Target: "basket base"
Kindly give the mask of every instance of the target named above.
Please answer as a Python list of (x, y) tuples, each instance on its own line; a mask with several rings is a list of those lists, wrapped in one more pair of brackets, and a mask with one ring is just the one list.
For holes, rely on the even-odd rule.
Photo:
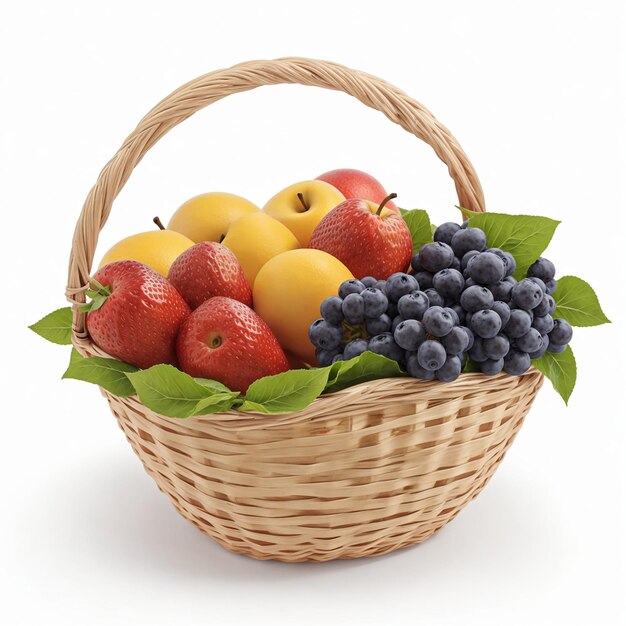
[[(515, 438), (544, 378), (535, 370), (522, 377), (492, 377), (478, 393), (453, 401), (457, 410), (437, 411), (437, 418), (407, 397), (381, 411), (371, 411), (346, 418), (328, 396), (329, 411), (308, 419), (291, 413), (261, 428), (258, 421), (277, 416), (233, 419), (232, 415), (173, 420), (151, 413), (135, 397), (119, 398), (104, 392), (123, 432), (146, 469), (183, 517), (228, 550), (258, 559), (295, 562), (349, 559), (380, 555), (424, 541), (448, 523), (484, 488)], [(300, 444), (321, 441), (336, 438), (342, 444), (331, 450), (321, 446), (315, 457), (307, 447), (307, 463), (293, 464)], [(441, 400), (423, 399), (429, 407), (441, 407)], [(329, 457), (336, 472), (329, 477), (327, 466)], [(377, 457), (367, 456), (362, 452), (376, 449)], [(264, 459), (268, 469), (258, 469)]]

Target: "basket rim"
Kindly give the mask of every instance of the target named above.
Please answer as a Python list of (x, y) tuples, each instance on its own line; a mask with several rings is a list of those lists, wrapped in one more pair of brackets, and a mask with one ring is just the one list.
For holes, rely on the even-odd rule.
[[(543, 374), (532, 363), (530, 368), (520, 376), (513, 376), (505, 373), (489, 376), (479, 372), (464, 372), (455, 381), (444, 383), (438, 380), (426, 381), (414, 378), (407, 374), (403, 376), (379, 378), (358, 383), (340, 390), (318, 396), (302, 410), (277, 413), (266, 413), (255, 411), (242, 411), (233, 409), (223, 412), (218, 412), (184, 418), (184, 422), (196, 421), (200, 422), (215, 421), (218, 417), (230, 421), (242, 421), (251, 419), (258, 422), (262, 419), (269, 420), (273, 418), (291, 418), (309, 413), (313, 416), (316, 412), (329, 403), (335, 404), (339, 407), (348, 406), (352, 398), (374, 389), (379, 390), (383, 387), (389, 387), (389, 392), (397, 396), (398, 388), (406, 388), (412, 395), (425, 397), (444, 384), (447, 390), (457, 387), (467, 393), (468, 388), (475, 387), (476, 393), (480, 393), (486, 382), (490, 385), (508, 382), (510, 387), (518, 385), (520, 380), (538, 376), (543, 378)], [(89, 337), (88, 338), (73, 342), (74, 347), (85, 357), (98, 356), (104, 358), (115, 358), (98, 348)], [(153, 414), (165, 420), (177, 420), (181, 419), (160, 414), (144, 405), (137, 394), (121, 397), (100, 387), (102, 393), (106, 396), (115, 397), (122, 401), (127, 400), (140, 405)], [(89, 344), (90, 350), (86, 348), (85, 343)], [(407, 400), (407, 394), (403, 394)]]

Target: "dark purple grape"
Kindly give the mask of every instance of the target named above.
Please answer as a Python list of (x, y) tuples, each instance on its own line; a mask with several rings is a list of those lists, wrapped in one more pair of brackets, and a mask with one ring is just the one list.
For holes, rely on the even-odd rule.
[(444, 308), (437, 306), (432, 306), (423, 314), (422, 322), (427, 333), (436, 337), (442, 337), (450, 332), (454, 325), (454, 320), (450, 314)]
[(451, 382), (457, 379), (461, 373), (462, 367), (461, 361), (456, 355), (449, 355), (442, 366), (435, 372), (437, 379), (443, 382)]
[(482, 343), (484, 351), (487, 357), (492, 360), (498, 360), (506, 356), (510, 348), (509, 339), (503, 334), (499, 334), (494, 337), (488, 339), (484, 339)]
[(423, 269), (419, 260), (419, 253), (417, 253), (412, 256), (411, 261), (411, 266), (414, 272), (417, 273), (424, 270)]
[(546, 291), (549, 295), (553, 295), (556, 290), (557, 286), (557, 280), (553, 279), (546, 282)]
[(365, 339), (359, 338), (351, 341), (346, 344), (343, 354), (344, 360), (348, 360), (357, 356), (368, 350), (368, 341)]
[(551, 341), (549, 341), (547, 351), (554, 353), (561, 353), (565, 351), (567, 347), (567, 344), (558, 344), (554, 343)]
[(461, 228), (459, 224), (452, 222), (446, 222), (438, 226), (433, 235), (433, 240), (436, 242), (442, 242), (450, 246), (452, 239), (453, 235)]
[(342, 332), (340, 328), (330, 324), (325, 320), (320, 318), (312, 323), (309, 329), (309, 339), (317, 349), (332, 350), (339, 347), (342, 339)]
[(435, 273), (450, 266), (454, 257), (454, 253), (451, 247), (445, 243), (436, 241), (432, 243), (426, 243), (420, 248), (419, 255), (419, 263), (424, 270)]
[(511, 310), (507, 303), (500, 301), (495, 301), (491, 309), (496, 312), (500, 316), (502, 323), (503, 328), (508, 322), (510, 318)]
[(521, 309), (512, 309), (508, 323), (504, 327), (503, 331), (511, 340), (526, 334), (530, 330), (532, 321), (533, 321), (528, 311)]
[(458, 299), (463, 289), (465, 282), (461, 273), (457, 270), (450, 268), (437, 272), (433, 277), (433, 285), (437, 292), (445, 298)]
[(551, 343), (562, 345), (566, 345), (571, 341), (573, 334), (573, 328), (567, 321), (561, 318), (555, 318), (553, 329), (548, 334)]
[(501, 317), (494, 311), (488, 310), (482, 310), (473, 314), (470, 323), (470, 328), (475, 334), (484, 339), (495, 337), (500, 332), (502, 325)]
[(505, 276), (511, 276), (514, 272), (516, 268), (516, 261), (512, 254), (508, 252), (502, 250), (498, 248), (490, 248), (485, 251), (495, 254), (501, 258), (504, 263), (505, 267)]
[(484, 285), (491, 285), (496, 284), (504, 279), (506, 270), (504, 262), (499, 256), (490, 252), (482, 252), (471, 259), (467, 267), (471, 277), (476, 283)]
[(536, 329), (538, 331), (543, 335), (547, 335), (550, 331), (551, 332), (554, 326), (554, 320), (550, 315), (540, 316), (535, 315), (535, 316), (531, 324), (532, 328)]
[(549, 345), (549, 340), (548, 336), (544, 334), (542, 337), (542, 344), (539, 350), (529, 354), (531, 359), (537, 359), (541, 357), (546, 351)]
[(481, 253), (477, 250), (470, 250), (464, 254), (461, 260), (461, 269), (463, 270), (467, 269), (469, 262), (472, 258)]
[(338, 290), (339, 296), (344, 299), (350, 294), (354, 293), (359, 294), (366, 288), (364, 284), (360, 281), (356, 279), (351, 279), (345, 281), (340, 285)]
[(520, 375), (527, 371), (531, 364), (529, 354), (512, 348), (504, 359), (504, 371), (511, 375)]
[(483, 343), (485, 343), (483, 339), (477, 336), (476, 335), (472, 346), (469, 350), (469, 355), (471, 359), (478, 363), (485, 362), (488, 358), (485, 352)]
[(417, 281), (414, 276), (404, 273), (396, 273), (388, 278), (386, 282), (385, 293), (390, 302), (397, 303), (402, 296), (410, 293), (419, 290), (419, 286)]
[(513, 288), (511, 292), (511, 298), (514, 303), (521, 308), (527, 310), (532, 310), (542, 302), (544, 293), (540, 286), (528, 278), (517, 283)]
[(341, 354), (339, 349), (330, 350), (320, 349), (316, 349), (316, 356), (317, 362), (320, 367), (325, 367), (329, 365), (333, 362), (334, 357)]
[(390, 333), (383, 333), (370, 339), (368, 346), (368, 350), (399, 362), (404, 358), (404, 351), (401, 347), (397, 345)]
[(374, 336), (386, 332), (390, 331), (392, 323), (392, 319), (387, 314), (383, 314), (377, 318), (373, 319), (366, 319), (366, 330), (370, 336)]
[(531, 329), (524, 335), (516, 339), (516, 345), (518, 349), (524, 352), (533, 353), (540, 350), (543, 342), (541, 333), (536, 329), (531, 327)]
[(412, 352), (408, 354), (406, 361), (406, 368), (409, 375), (415, 378), (423, 380), (432, 380), (435, 376), (434, 371), (423, 368), (419, 363), (417, 359), (417, 352)]
[(529, 277), (536, 277), (540, 279), (545, 283), (553, 279), (555, 275), (555, 267), (553, 263), (545, 258), (541, 257), (528, 268), (527, 275)]
[(388, 304), (387, 296), (381, 291), (375, 288), (370, 287), (367, 288), (359, 294), (364, 303), (364, 314), (366, 318), (376, 318), (386, 312)]
[(539, 286), (545, 294), (547, 290), (546, 287), (545, 283), (540, 279), (536, 277), (529, 277), (528, 280), (530, 280)]
[(414, 291), (416, 292), (402, 296), (397, 304), (398, 314), (404, 319), (410, 319), (421, 320), (425, 311), (429, 308), (430, 304), (428, 296), (423, 291)]
[(334, 325), (340, 325), (344, 318), (342, 310), (343, 299), (337, 296), (332, 296), (325, 299), (320, 306), (320, 312), (323, 318), (328, 322)]
[(479, 363), (479, 365), (481, 372), (487, 375), (496, 375), (502, 372), (504, 365), (504, 357), (496, 360), (488, 359)]
[(367, 276), (360, 279), (362, 284), (367, 288), (374, 287), (376, 287), (377, 281), (378, 283), (377, 279), (371, 276)]
[(362, 323), (365, 319), (365, 307), (364, 300), (361, 294), (352, 292), (344, 298), (342, 305), (342, 311), (347, 323), (354, 324)]
[(444, 364), (447, 356), (444, 348), (439, 342), (432, 340), (425, 340), (419, 347), (417, 351), (417, 360), (420, 366), (430, 371), (436, 371)]
[(455, 355), (468, 349), (469, 341), (469, 336), (462, 327), (457, 326), (452, 328), (448, 334), (440, 338), (440, 342), (448, 355)]
[(426, 332), (421, 322), (413, 319), (409, 319), (400, 322), (396, 327), (394, 333), (394, 340), (400, 347), (408, 351), (415, 351), (426, 339)]
[(450, 245), (454, 253), (457, 257), (462, 258), (465, 253), (471, 250), (475, 250), (482, 252), (486, 247), (486, 235), (481, 229), (477, 228), (468, 227), (458, 231), (454, 234)]
[(460, 326), (459, 328), (465, 332), (467, 334), (468, 338), (468, 344), (465, 350), (467, 351), (471, 349), (474, 343), (475, 339), (474, 333), (466, 326)]
[(428, 289), (432, 288), (432, 283), (433, 275), (431, 272), (423, 271), (418, 271), (414, 276), (418, 283), (420, 290), (424, 291)]
[(542, 317), (550, 314), (555, 310), (556, 306), (554, 298), (546, 293), (544, 294), (541, 302), (537, 305), (533, 311), (536, 316)]
[(497, 283), (488, 287), (492, 293), (495, 301), (509, 302), (511, 298), (511, 292), (513, 287), (515, 283), (505, 280), (504, 280)]
[(485, 309), (490, 309), (494, 303), (494, 299), (492, 293), (485, 287), (474, 285), (466, 288), (461, 294), (460, 305), (468, 312), (473, 313)]
[(444, 307), (444, 298), (433, 288), (424, 291), (429, 300), (430, 306), (437, 306)]

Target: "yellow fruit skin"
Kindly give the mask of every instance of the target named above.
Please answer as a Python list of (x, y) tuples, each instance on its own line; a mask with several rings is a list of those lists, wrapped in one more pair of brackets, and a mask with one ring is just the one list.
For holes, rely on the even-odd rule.
[(246, 199), (237, 195), (223, 192), (210, 192), (193, 197), (180, 206), (169, 221), (168, 228), (184, 235), (197, 243), (203, 241), (212, 241), (219, 242), (227, 233), (232, 223), (244, 215), (259, 212), (260, 208)]
[[(277, 219), (290, 229), (300, 242), (302, 247), (308, 246), (313, 230), (325, 215), (346, 199), (344, 195), (333, 186), (323, 181), (315, 180), (307, 180), (290, 186), (284, 189), (271, 198), (265, 205), (263, 211)], [(305, 211), (303, 206), (297, 195), (299, 192), (303, 194), (305, 203), (309, 208)]]
[(254, 309), (268, 324), (278, 339), (283, 348), (293, 353), (307, 363), (315, 365), (315, 350), (308, 337), (309, 328), (312, 322), (320, 317), (320, 305), (325, 298), (337, 294), (339, 285), (345, 280), (354, 278), (346, 266), (334, 257), (320, 250), (308, 249), (298, 249), (280, 254), (271, 259), (260, 269), (254, 284), (253, 295)]
[(262, 212), (258, 211), (240, 218), (231, 225), (225, 238), (222, 243), (234, 253), (242, 266), (246, 279), (252, 288), (259, 271), (267, 261), (281, 253), (299, 248), (299, 242), (289, 229), (277, 220)]
[(99, 268), (111, 262), (122, 260), (135, 260), (144, 264), (166, 277), (173, 261), (183, 252), (194, 245), (193, 241), (180, 233), (170, 230), (155, 230), (133, 235), (121, 240), (106, 252), (100, 263)]

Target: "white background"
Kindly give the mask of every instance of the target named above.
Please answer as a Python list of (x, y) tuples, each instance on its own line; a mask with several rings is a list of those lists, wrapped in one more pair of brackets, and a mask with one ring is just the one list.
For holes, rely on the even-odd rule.
[[(2, 293), (2, 388), (0, 558), (0, 621), (4, 624), (472, 624), (623, 624), (625, 619), (625, 512), (624, 307), (625, 25), (621, 2), (344, 2), (264, 2), (1, 2), (0, 7), (0, 174)], [(487, 488), (456, 520), (423, 545), (380, 558), (318, 565), (263, 563), (225, 552), (179, 516), (141, 468), (95, 387), (74, 381), (59, 381), (70, 350), (44, 343), (24, 327), (64, 302), (65, 271), (73, 227), (83, 200), (99, 171), (145, 112), (174, 88), (202, 73), (248, 59), (289, 55), (328, 58), (384, 77), (424, 103), (453, 131), (481, 174), (489, 210), (545, 214), (563, 221), (549, 250), (561, 274), (577, 274), (593, 282), (613, 326), (576, 330), (573, 345), (579, 364), (579, 382), (567, 409), (547, 382), (511, 451)], [(288, 184), (337, 167), (356, 167), (371, 172), (399, 196), (400, 206), (428, 208), (436, 222), (456, 218), (454, 188), (444, 167), (427, 146), (346, 95), (309, 88), (280, 86), (231, 97), (194, 116), (163, 139), (144, 159), (119, 197), (101, 238), (99, 253), (123, 236), (151, 228), (153, 214), (166, 219), (185, 198), (209, 190), (233, 191), (260, 203)]]

